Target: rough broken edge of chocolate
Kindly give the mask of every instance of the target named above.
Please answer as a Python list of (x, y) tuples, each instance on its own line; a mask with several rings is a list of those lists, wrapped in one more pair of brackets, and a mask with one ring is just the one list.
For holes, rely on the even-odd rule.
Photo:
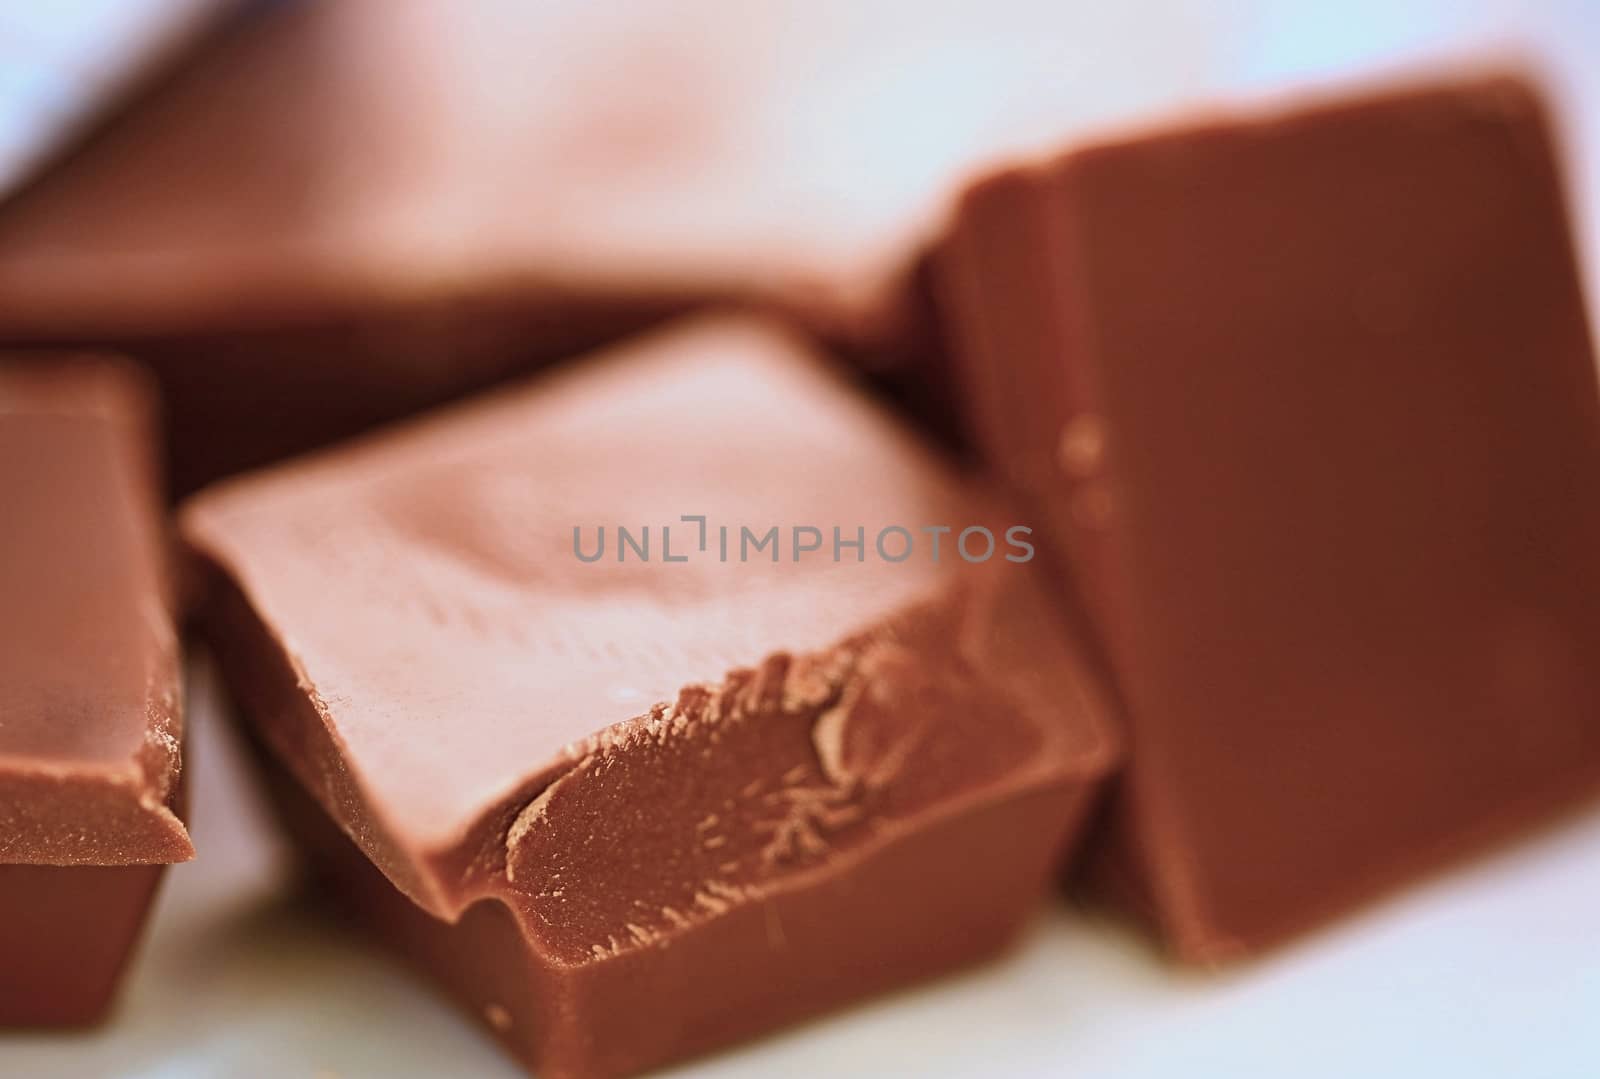
[[(0, 354), (6, 384), (0, 387), (0, 414), (28, 412), (109, 425), (117, 431), (124, 452), (111, 464), (126, 471), (119, 489), (128, 495), (127, 511), (146, 532), (144, 539), (160, 562), (156, 570), (160, 593), (145, 620), (160, 652), (147, 679), (145, 735), (136, 753), (124, 763), (88, 765), (0, 755), (0, 819), (8, 824), (0, 840), (0, 864), (76, 867), (166, 864), (191, 860), (196, 855), (182, 819), (182, 701), (181, 651), (173, 620), (172, 574), (168, 573), (166, 532), (158, 517), (160, 471), (153, 454), (160, 406), (147, 372), (115, 354), (30, 352)], [(148, 491), (147, 505), (134, 493)]]
[[(551, 967), (510, 907), (495, 899), (476, 902), (454, 924), (437, 919), (406, 898), (345, 835), (268, 750), (260, 753), (275, 806), (331, 898), (416, 972), (435, 981), (460, 1009), (533, 1073), (552, 1079), (590, 1079), (626, 1075), (727, 1047), (870, 997), (978, 964), (1004, 950), (1024, 926), (1047, 880), (1035, 869), (1018, 872), (1019, 863), (1049, 858), (1051, 851), (997, 858), (996, 835), (1036, 833), (1041, 848), (1058, 838), (1037, 831), (1040, 817), (1062, 812), (1061, 800), (1044, 790), (944, 818), (927, 829), (893, 838), (849, 869), (849, 886), (800, 880), (708, 921), (694, 935), (571, 967)], [(1066, 809), (1065, 830), (1070, 835), (1087, 815), (1094, 793), (1085, 789)], [(715, 969), (719, 958), (744, 956), (743, 970), (762, 967), (758, 978), (735, 979)], [(870, 943), (841, 949), (843, 926), (850, 926)]]
[[(747, 717), (751, 678), (781, 670), (770, 712), (803, 717), (809, 707), (813, 721), (845, 695), (851, 678), (860, 681), (862, 655), (869, 665), (887, 664), (899, 627), (848, 639), (833, 651), (812, 656), (771, 655), (754, 669), (731, 672), (722, 686), (686, 686), (676, 702), (665, 702), (529, 765), (525, 779), (480, 813), (452, 843), (422, 850), (394, 833), (370, 798), (356, 765), (348, 760), (328, 708), (282, 632), (268, 623), (251, 597), (249, 583), (213, 559), (217, 556), (190, 532), (191, 555), (207, 577), (210, 600), (203, 619), (207, 635), (232, 683), (267, 742), (320, 804), (401, 891), (436, 916), (452, 919), (483, 889), (504, 880), (510, 859), (508, 839), (528, 837), (542, 807), (549, 807), (560, 780), (651, 744), (663, 745), (701, 730), (722, 739), (714, 729), (726, 716)], [(1057, 759), (1043, 753), (1034, 766), (1043, 775), (1104, 776), (1120, 756), (1120, 739), (1104, 718), (1106, 710), (1100, 689), (1081, 670), (1064, 671), (1055, 651), (1055, 663), (1040, 663), (1036, 671), (1016, 657), (1004, 657), (1010, 682), (1031, 683), (1030, 690), (1007, 699), (1050, 703), (1051, 709), (1072, 713), (1070, 721), (1044, 714), (1028, 718)], [(989, 588), (970, 588), (951, 617), (968, 621), (953, 632), (962, 651), (992, 655), (979, 627), (1000, 601), (993, 583), (1001, 573), (989, 573)], [(1044, 654), (1069, 646), (1063, 622), (1022, 584), (1034, 576), (1008, 564), (1015, 578), (1006, 601), (1023, 605), (1035, 625), (1044, 626), (1048, 640), (1027, 643)], [(936, 622), (922, 610), (901, 612), (900, 624), (930, 638)], [(836, 714), (816, 741), (807, 736), (808, 759), (823, 760), (816, 747), (839, 743)], [(967, 691), (1007, 684), (1007, 677), (970, 672)], [(1068, 736), (1073, 723), (1089, 733)]]
[[(411, 958), (437, 977), (525, 1063), (552, 1077), (620, 1075), (706, 1050), (869, 994), (975, 961), (1004, 946), (1055, 874), (1119, 751), (1093, 686), (1060, 664), (1061, 625), (1029, 586), (1032, 575), (1010, 566), (1005, 589), (975, 587), (940, 620), (909, 613), (816, 656), (776, 655), (595, 735), (566, 754), (563, 769), (486, 813), (471, 831), (475, 853), (453, 855), (454, 882), (437, 862), (419, 870), (375, 822), (347, 762), (307, 757), (330, 738), (312, 692), (233, 583), (221, 581), (208, 635), (257, 741), (287, 779), (289, 815), (358, 905)], [(1019, 617), (996, 643), (988, 619), (1000, 608)], [(605, 1036), (607, 1023), (625, 1023), (627, 1032)]]

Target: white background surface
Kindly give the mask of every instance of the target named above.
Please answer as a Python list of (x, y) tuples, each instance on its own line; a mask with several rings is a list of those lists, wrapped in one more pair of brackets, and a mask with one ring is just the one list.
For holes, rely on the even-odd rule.
[[(1218, 977), (1174, 970), (1129, 931), (1057, 905), (1044, 911), (1013, 953), (988, 967), (813, 1023), (672, 1073), (701, 1076), (1067, 1075), (1089, 1077), (1496, 1077), (1586, 1079), (1600, 1078), (1600, 814), (1590, 812), (1427, 884), (1252, 966)], [(79, 1036), (0, 1034), (0, 1076), (438, 1076), (520, 1074), (487, 1038), (398, 965), (294, 898), (286, 853), (273, 835), (224, 731), (213, 694), (203, 677), (194, 686), (189, 762), (198, 861), (172, 869), (118, 1014), (104, 1030)], [(1181, 39), (1162, 40), (1169, 2), (1107, 18), (1084, 5), (1078, 32), (1062, 31), (1062, 58), (1115, 55), (1132, 34), (1156, 36), (1134, 50), (1143, 60), (1170, 54), (1174, 64), (1124, 77), (1117, 101), (1087, 102), (1077, 122), (1211, 93), (1235, 94), (1404, 64), (1491, 44), (1510, 44), (1545, 60), (1568, 110), (1574, 185), (1586, 239), (1596, 232), (1591, 196), (1600, 172), (1600, 3), (1583, 0), (1519, 3), (1357, 1), (1323, 6), (1226, 3), (1191, 9)], [(955, 100), (963, 93), (958, 79), (941, 91)], [(1076, 8), (1058, 9), (1054, 17), (1072, 23)]]

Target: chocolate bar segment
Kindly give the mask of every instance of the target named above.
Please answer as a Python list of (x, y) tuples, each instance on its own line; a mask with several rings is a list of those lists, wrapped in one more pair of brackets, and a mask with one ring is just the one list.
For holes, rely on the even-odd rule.
[(183, 494), (219, 477), (333, 441), (588, 349), (694, 306), (739, 301), (785, 309), (819, 325), (836, 322), (836, 253), (854, 246), (829, 223), (841, 215), (813, 214), (802, 227), (749, 193), (782, 184), (790, 169), (756, 154), (767, 128), (730, 105), (745, 53), (704, 35), (687, 54), (608, 14), (494, 3), (469, 23), (432, 6), (354, 0), (337, 4), (280, 5), (239, 20), (149, 98), (0, 209), (0, 342), (15, 347), (105, 347), (127, 352), (156, 371), (167, 410), (173, 490)]
[[(1099, 696), (1000, 508), (964, 485), (916, 439), (848, 389), (787, 335), (758, 320), (714, 319), (680, 325), (567, 371), (340, 450), (226, 484), (194, 498), (182, 514), (186, 539), (220, 574), (205, 622), (227, 679), (256, 736), (303, 793), (291, 814), (369, 920), (437, 977), (523, 1061), (544, 1076), (615, 1076), (680, 1058), (993, 953), (1037, 901), (1115, 755)], [(926, 526), (951, 528), (935, 560)]]
[(194, 853), (180, 816), (181, 681), (166, 578), (148, 388), (131, 368), (113, 361), (0, 358), (0, 499), (5, 519), (0, 538), (0, 781), (0, 1005), (0, 1025), (89, 1022), (104, 1014), (165, 864), (188, 860)]
[[(919, 283), (903, 256), (929, 233), (958, 168), (1070, 121), (1173, 91), (1139, 66), (1203, 69), (1218, 35), (1212, 21), (1191, 15), (1182, 35), (1133, 42), (1120, 58), (1085, 57), (1103, 78), (1060, 62), (1056, 42), (1080, 16), (1040, 4), (1001, 21), (979, 8), (951, 8), (923, 27), (907, 61), (885, 68), (878, 41), (900, 33), (898, 14), (786, 0), (755, 6), (700, 0), (643, 9), (483, 0), (471, 21), (441, 5), (348, 0), (333, 4), (255, 4), (161, 87), (0, 208), (0, 344), (116, 347), (156, 370), (168, 408), (173, 488), (179, 492), (470, 393), (694, 308), (738, 304), (785, 316), (928, 413), (946, 403), (927, 399)], [(960, 103), (949, 123), (923, 123), (935, 100)]]
[(1096, 145), (985, 178), (968, 191), (939, 255), (940, 278), (973, 435), (1039, 516), (1046, 546), (1093, 616), (1131, 717), (1131, 759), (1094, 874), (1101, 885), (1154, 922), (1182, 957), (1213, 962), (1269, 946), (1595, 791), (1600, 768), (1600, 423), (1591, 345), (1546, 117), (1536, 93), (1516, 78), (1495, 76), (1252, 117), (1214, 120)]

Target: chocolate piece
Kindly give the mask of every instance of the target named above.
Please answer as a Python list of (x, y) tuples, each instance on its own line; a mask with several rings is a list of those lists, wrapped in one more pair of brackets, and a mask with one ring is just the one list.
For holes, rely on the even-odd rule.
[[(993, 505), (960, 485), (918, 441), (821, 370), (814, 356), (761, 321), (711, 320), (682, 325), (568, 371), (347, 448), (228, 483), (191, 501), (182, 516), (185, 538), (225, 575), (205, 618), (226, 678), (257, 734), (355, 848), (336, 843), (332, 869), (366, 913), (542, 1076), (613, 1076), (672, 1060), (991, 953), (1030, 910), (1111, 762), (1114, 746), (1094, 689), (1037, 581)], [(989, 526), (998, 542), (987, 562), (959, 557), (959, 530)], [(796, 554), (794, 526), (817, 528), (822, 550)], [(865, 544), (833, 561), (833, 527)], [(937, 562), (922, 525), (951, 525)], [(618, 538), (620, 524), (636, 545), (649, 524), (649, 560)], [(904, 543), (889, 526), (909, 529), (917, 549), (898, 562)], [(603, 525), (609, 542), (599, 562), (591, 557)], [(743, 528), (768, 545), (746, 554)], [(988, 547), (975, 532), (965, 548), (975, 558)]]
[(193, 857), (192, 846), (179, 816), (181, 703), (177, 644), (167, 600), (148, 399), (133, 370), (109, 361), (24, 362), (8, 357), (0, 365), (0, 607), (0, 841), (0, 1024), (88, 1023), (104, 1013), (164, 865)]
[[(1061, 65), (1056, 41), (1075, 16), (1043, 7), (997, 24), (991, 12), (953, 9), (927, 21), (905, 54), (886, 66), (878, 42), (901, 31), (899, 15), (795, 1), (733, 6), (714, 0), (635, 8), (480, 0), (470, 21), (446, 5), (347, 0), (334, 4), (270, 4), (79, 153), (0, 209), (0, 342), (104, 345), (128, 351), (157, 370), (169, 414), (173, 486), (178, 492), (475, 390), (695, 306), (738, 304), (781, 312), (915, 396), (923, 384), (904, 354), (916, 352), (914, 312), (901, 303), (893, 268), (930, 225), (958, 165), (1121, 97), (1150, 95), (1172, 47), (1152, 40), (1148, 65), (1103, 59), (1087, 97), (1083, 65)], [(1202, 63), (1204, 19), (1183, 36), (1184, 71)], [(931, 100), (959, 102), (948, 123), (927, 124)]]
[(1220, 120), (1076, 150), (1046, 163), (992, 175), (967, 193), (940, 260), (975, 435), (1040, 514), (1052, 553), (1072, 571), (1109, 654), (1130, 718), (1130, 761), (1095, 874), (1101, 885), (1152, 920), (1184, 958), (1217, 961), (1273, 944), (1594, 791), (1600, 765), (1600, 424), (1594, 364), (1546, 122), (1536, 94), (1514, 78), (1491, 78), (1325, 105), (1260, 119)]
[[(747, 148), (764, 130), (725, 105), (742, 63), (734, 51), (708, 42), (683, 56), (606, 19), (506, 3), (466, 22), (437, 7), (356, 2), (288, 6), (239, 23), (211, 52), (0, 214), (0, 340), (16, 345), (107, 346), (132, 354), (157, 372), (170, 419), (171, 475), (177, 493), (448, 400), (696, 306), (736, 300), (790, 309), (831, 325), (834, 302), (814, 280), (832, 274), (830, 232), (771, 211)], [(528, 65), (530, 42), (564, 42)], [(728, 214), (736, 193), (749, 193), (745, 209)]]

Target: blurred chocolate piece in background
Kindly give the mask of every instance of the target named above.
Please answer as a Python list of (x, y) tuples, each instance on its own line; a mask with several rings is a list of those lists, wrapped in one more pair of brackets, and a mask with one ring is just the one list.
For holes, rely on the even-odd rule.
[(1037, 512), (1051, 552), (1078, 589), (1109, 654), (1130, 719), (1131, 758), (1097, 869), (1098, 882), (1155, 923), (1182, 957), (1216, 962), (1275, 943), (1594, 792), (1600, 779), (1600, 415), (1594, 359), (1546, 117), (1537, 94), (1518, 78), (1484, 77), (1245, 119), (1223, 118), (1088, 147), (988, 177), (968, 191), (938, 261), (973, 436)]
[[(831, 374), (791, 336), (759, 321), (715, 319), (679, 324), (581, 365), (328, 452), (219, 485), (185, 506), (184, 535), (219, 573), (204, 623), (232, 693), (268, 754), (304, 793), (287, 795), (287, 814), (345, 897), (402, 952), (436, 977), (528, 1066), (549, 1077), (622, 1075), (713, 1048), (861, 997), (989, 956), (1012, 938), (1046, 887), (1115, 758), (1115, 735), (1071, 638), (1020, 550), (998, 539), (1012, 523), (898, 424)], [(986, 526), (1001, 546), (982, 561), (983, 543), (957, 532)], [(815, 527), (821, 547), (803, 554), (794, 527)], [(924, 525), (953, 526), (937, 556)], [(835, 558), (834, 531), (865, 542)]]
[(155, 427), (147, 387), (130, 365), (107, 360), (0, 357), (0, 808), (0, 1025), (49, 1025), (93, 1022), (107, 1009), (165, 866), (194, 856), (180, 815), (182, 710), (178, 646), (169, 605), (160, 495), (154, 469)]
[[(154, 95), (0, 210), (0, 341), (115, 345), (154, 365), (167, 398), (176, 491), (472, 391), (693, 306), (736, 303), (780, 312), (867, 365), (900, 365), (893, 377), (914, 397), (923, 373), (901, 362), (917, 342), (895, 271), (948, 187), (976, 157), (1100, 110), (1154, 96), (1183, 75), (1134, 77), (1139, 55), (1084, 55), (1067, 65), (1044, 28), (1091, 16), (1033, 2), (998, 3), (992, 11), (930, 11), (923, 5), (728, 4), (693, 0), (647, 5), (485, 0), (469, 10), (414, 0), (273, 4), (240, 21)], [(1196, 28), (1184, 54), (1201, 70), (1208, 38)]]

